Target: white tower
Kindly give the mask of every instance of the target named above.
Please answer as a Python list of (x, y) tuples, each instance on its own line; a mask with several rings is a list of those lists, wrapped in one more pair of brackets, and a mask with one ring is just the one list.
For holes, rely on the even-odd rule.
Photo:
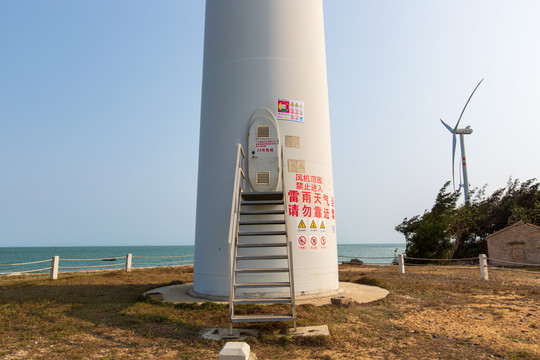
[[(289, 227), (289, 236), (293, 243), (296, 295), (319, 294), (335, 290), (339, 287), (328, 103), (325, 46), (322, 5), (322, 0), (207, 0), (206, 11), (204, 58), (201, 114), (194, 279), (194, 291), (202, 295), (227, 296), (229, 291), (227, 242), (236, 157), (236, 145), (237, 139), (248, 150), (248, 133), (252, 119), (263, 116), (278, 124), (278, 144), (257, 143), (257, 151), (283, 151), (283, 175)], [(250, 152), (247, 157), (257, 155)]]

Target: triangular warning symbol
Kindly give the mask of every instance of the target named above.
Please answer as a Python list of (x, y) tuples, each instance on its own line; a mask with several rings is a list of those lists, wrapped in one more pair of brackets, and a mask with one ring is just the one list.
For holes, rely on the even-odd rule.
[(325, 229), (325, 225), (323, 220), (322, 222), (321, 220), (320, 229)]
[(313, 228), (311, 229), (315, 228), (316, 230), (317, 226), (314, 220), (312, 220), (312, 222), (310, 226), (310, 228)]
[(304, 220), (301, 220), (298, 226), (298, 228), (306, 228), (306, 226), (304, 222), (302, 221)]

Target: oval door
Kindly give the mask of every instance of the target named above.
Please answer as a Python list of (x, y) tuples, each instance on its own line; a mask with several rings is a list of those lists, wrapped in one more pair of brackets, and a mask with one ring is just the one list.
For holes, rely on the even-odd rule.
[(252, 116), (248, 136), (248, 178), (252, 189), (256, 192), (266, 192), (278, 190), (281, 186), (281, 149), (279, 141), (279, 133), (276, 120), (272, 112), (266, 108), (261, 108)]

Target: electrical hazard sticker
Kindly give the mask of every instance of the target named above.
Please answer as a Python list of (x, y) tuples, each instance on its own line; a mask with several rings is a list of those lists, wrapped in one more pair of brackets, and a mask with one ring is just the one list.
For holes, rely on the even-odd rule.
[(303, 101), (288, 99), (278, 98), (277, 107), (277, 120), (284, 120), (297, 122), (304, 123), (304, 105)]
[(298, 219), (297, 224), (297, 234), (299, 235), (303, 234), (307, 234), (308, 230), (306, 225), (306, 221), (303, 219)]

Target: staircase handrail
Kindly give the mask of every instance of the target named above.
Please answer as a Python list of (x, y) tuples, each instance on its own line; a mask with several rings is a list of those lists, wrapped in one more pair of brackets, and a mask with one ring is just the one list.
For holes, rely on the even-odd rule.
[(282, 188), (284, 204), (284, 213), (286, 237), (287, 245), (289, 268), (289, 279), (291, 295), (291, 302), (292, 314), (294, 318), (294, 329), (296, 332), (296, 308), (294, 272), (292, 238), (290, 230), (289, 221), (289, 212), (288, 206), (289, 204), (287, 190), (286, 192), (285, 179), (286, 170), (285, 163), (284, 149), (283, 147), (281, 152), (282, 170)]
[(238, 215), (240, 194), (242, 190), (242, 184), (240, 176), (245, 179), (245, 175), (242, 166), (245, 155), (242, 145), (238, 142), (237, 147), (237, 152), (233, 190), (230, 221), (228, 241), (229, 269), (229, 314), (231, 319), (233, 312), (233, 270), (234, 263), (233, 254), (233, 250), (235, 249), (236, 237), (238, 225), (239, 213)]

